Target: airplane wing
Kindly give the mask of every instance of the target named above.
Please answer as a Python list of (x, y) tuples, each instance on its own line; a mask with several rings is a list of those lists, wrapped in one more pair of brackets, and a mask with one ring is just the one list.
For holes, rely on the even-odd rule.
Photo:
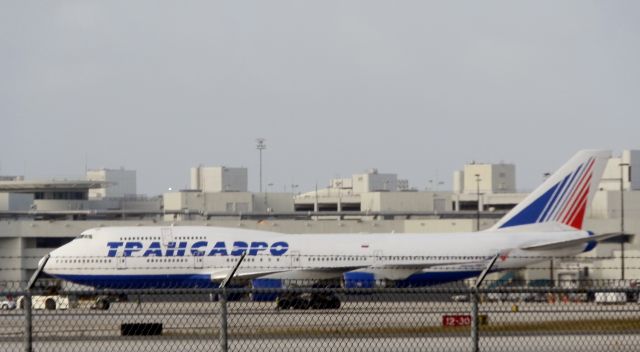
[(416, 271), (420, 270), (429, 269), (440, 267), (445, 267), (457, 265), (483, 265), (489, 262), (492, 258), (487, 258), (489, 259), (459, 261), (441, 262), (410, 263), (404, 264), (390, 264), (373, 266), (369, 266), (370, 268), (381, 269), (415, 269)]
[(585, 244), (589, 242), (596, 241), (600, 241), (615, 237), (621, 235), (621, 233), (607, 233), (603, 234), (595, 235), (580, 238), (576, 239), (555, 241), (545, 242), (529, 245), (519, 248), (525, 250), (552, 250), (559, 249), (576, 246), (581, 244)]
[[(329, 277), (339, 275), (345, 272), (368, 267), (369, 266), (350, 266), (348, 267), (337, 267), (315, 268), (288, 268), (269, 270), (245, 270), (239, 269), (233, 277), (234, 280), (247, 280), (259, 278), (286, 278), (303, 279), (307, 277), (311, 278), (324, 277)], [(211, 275), (211, 281), (223, 281), (233, 269), (225, 269), (227, 270), (217, 271)]]
[[(413, 274), (424, 270), (438, 268), (445, 268), (458, 265), (464, 265), (475, 270), (482, 270), (492, 258), (487, 259), (469, 260), (456, 260), (446, 261), (398, 264), (374, 265), (359, 265), (328, 267), (298, 268), (266, 269), (244, 269), (240, 268), (235, 274), (233, 280), (249, 280), (259, 278), (287, 279), (300, 280), (313, 280), (334, 278), (339, 277), (344, 273), (356, 271), (376, 272), (387, 278), (399, 279), (403, 279)], [(223, 270), (217, 270), (211, 274), (211, 280), (216, 282), (224, 280), (230, 273), (233, 269), (227, 269)]]
[[(244, 271), (237, 271), (233, 277), (234, 280), (238, 279), (243, 280), (247, 280), (257, 278), (264, 276), (278, 273), (283, 272), (288, 270), (283, 269), (279, 270), (266, 270)], [(222, 281), (231, 273), (232, 269), (226, 269), (228, 270), (217, 271), (211, 275), (211, 281)]]

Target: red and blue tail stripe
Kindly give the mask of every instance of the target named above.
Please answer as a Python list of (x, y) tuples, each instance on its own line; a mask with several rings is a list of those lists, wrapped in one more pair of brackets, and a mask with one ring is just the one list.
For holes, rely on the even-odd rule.
[(592, 157), (581, 164), (573, 171), (567, 175), (554, 185), (503, 224), (499, 227), (501, 228), (547, 222), (558, 222), (578, 229), (582, 228), (584, 218), (590, 189), (593, 177), (594, 166), (596, 158)]

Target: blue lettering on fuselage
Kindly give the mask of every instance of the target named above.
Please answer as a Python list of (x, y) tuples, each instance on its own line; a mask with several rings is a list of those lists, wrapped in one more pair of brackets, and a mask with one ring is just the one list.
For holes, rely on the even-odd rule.
[[(186, 242), (178, 242), (180, 243), (172, 242), (168, 242), (167, 247), (166, 255), (164, 256), (170, 257), (177, 256), (179, 257), (184, 256), (186, 248), (188, 243)], [(177, 243), (178, 245), (177, 251), (175, 251)]]
[(122, 242), (108, 242), (107, 245), (109, 249), (107, 256), (110, 257), (115, 257), (117, 253), (117, 249), (123, 246), (124, 243)]
[(231, 251), (231, 255), (234, 256), (240, 256), (247, 250), (248, 246), (249, 245), (245, 242), (241, 241), (237, 241), (233, 243), (233, 250)]
[(161, 247), (159, 242), (152, 242), (147, 249), (143, 254), (144, 257), (151, 256), (162, 256), (162, 252)]
[(257, 255), (259, 252), (263, 251), (269, 247), (267, 243), (265, 242), (252, 242), (249, 250), (248, 255), (253, 256)]
[(270, 250), (271, 255), (276, 256), (280, 256), (284, 254), (288, 251), (289, 246), (287, 242), (281, 241), (280, 242), (276, 242), (271, 245)]
[(200, 248), (208, 246), (206, 245), (209, 243), (205, 241), (198, 241), (200, 242), (195, 242), (191, 247), (191, 254), (194, 256), (204, 256), (205, 254), (205, 250)]
[(108, 242), (107, 245), (108, 250), (107, 257), (116, 257), (120, 250), (125, 257), (133, 256), (135, 253), (142, 252), (142, 257), (155, 256), (176, 257), (180, 257), (184, 256), (188, 248), (191, 255), (196, 256), (240, 256), (245, 252), (250, 256), (255, 256), (268, 253), (273, 256), (283, 256), (289, 249), (289, 244), (284, 241), (275, 242), (270, 244), (262, 241), (247, 242), (243, 241), (234, 241), (230, 246), (224, 241), (213, 242), (203, 241), (198, 241), (190, 244), (187, 242), (168, 242), (165, 247), (158, 242), (152, 242), (146, 247), (140, 242)]
[(123, 254), (124, 257), (128, 257), (132, 255), (132, 253), (140, 251), (143, 247), (143, 244), (139, 242), (128, 242), (125, 244), (125, 248)]
[(227, 256), (228, 254), (226, 247), (225, 242), (219, 241), (214, 245), (212, 250), (209, 252), (208, 256), (214, 256), (218, 255), (223, 256)]

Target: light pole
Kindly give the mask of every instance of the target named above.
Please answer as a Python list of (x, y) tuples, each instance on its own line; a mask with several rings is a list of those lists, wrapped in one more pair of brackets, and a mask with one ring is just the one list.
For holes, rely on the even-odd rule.
[(625, 267), (624, 244), (625, 239), (624, 216), (624, 171), (624, 167), (631, 165), (628, 163), (620, 163), (620, 202), (621, 200), (620, 207), (620, 227), (621, 235), (620, 239), (621, 261), (621, 280), (625, 280)]
[(267, 147), (265, 141), (266, 143), (266, 139), (262, 138), (257, 138), (256, 140), (257, 146), (256, 144), (256, 149), (259, 150), (259, 192), (262, 193), (262, 151)]
[(479, 174), (475, 174), (476, 180), (477, 190), (476, 188), (477, 200), (476, 223), (476, 231), (480, 232), (480, 183), (481, 179)]
[[(342, 189), (342, 185), (343, 187), (342, 181), (335, 182), (338, 189), (338, 201), (336, 206), (336, 210), (337, 212), (341, 212), (342, 210), (341, 197)], [(341, 220), (342, 219), (342, 215), (338, 218)], [(385, 181), (385, 191), (386, 189), (386, 182), (388, 181)]]
[(265, 204), (266, 212), (269, 213), (270, 211), (268, 201), (268, 194), (272, 186), (274, 186), (274, 183), (268, 183), (264, 199), (265, 199)]

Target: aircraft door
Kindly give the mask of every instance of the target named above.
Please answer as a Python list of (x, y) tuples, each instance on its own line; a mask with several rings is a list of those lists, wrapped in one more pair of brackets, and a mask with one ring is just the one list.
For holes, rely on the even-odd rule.
[(123, 252), (119, 252), (116, 257), (116, 268), (120, 270), (125, 269), (127, 268), (126, 261), (126, 256), (125, 258)]
[(161, 228), (162, 246), (167, 247), (169, 242), (172, 242), (173, 240), (172, 229), (171, 227), (162, 227), (164, 228)]
[(301, 260), (299, 251), (292, 251), (289, 255), (291, 261), (290, 262), (290, 268), (293, 269), (297, 269), (301, 267), (301, 263), (300, 260)]
[(375, 250), (373, 253), (374, 259), (373, 257), (374, 263), (374, 265), (383, 265), (384, 263), (383, 251), (381, 250)]
[(193, 256), (194, 260), (194, 268), (197, 269), (201, 269), (203, 268), (204, 256)]

